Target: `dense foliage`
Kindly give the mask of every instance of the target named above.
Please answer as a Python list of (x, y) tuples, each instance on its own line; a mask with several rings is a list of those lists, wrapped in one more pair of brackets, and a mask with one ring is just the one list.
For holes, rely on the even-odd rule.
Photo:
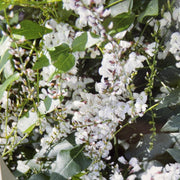
[(130, 180), (139, 179), (145, 180), (174, 179), (180, 179), (180, 84), (179, 78), (180, 74), (180, 5), (179, 1), (160, 0), (56, 0), (27, 1), (15, 0), (13, 1), (0, 1), (0, 129), (0, 151), (9, 168), (17, 179), (55, 180), (74, 179), (92, 180), (103, 179), (117, 180), (126, 179)]

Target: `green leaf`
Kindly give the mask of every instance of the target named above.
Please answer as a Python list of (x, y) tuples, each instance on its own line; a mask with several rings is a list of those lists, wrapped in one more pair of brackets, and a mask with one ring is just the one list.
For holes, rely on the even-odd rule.
[(5, 65), (7, 62), (12, 56), (13, 55), (9, 54), (9, 50), (6, 50), (2, 57), (0, 59), (0, 75), (3, 70), (5, 66)]
[(180, 149), (178, 149), (172, 148), (174, 149), (170, 148), (168, 149), (167, 150), (167, 151), (173, 158), (176, 162), (180, 163)]
[(29, 20), (25, 20), (20, 23), (21, 28), (19, 29), (17, 29), (13, 28), (12, 31), (13, 34), (16, 34), (25, 36), (26, 39), (35, 39), (40, 38), (45, 34), (52, 32), (52, 30), (45, 27), (41, 26), (38, 24)]
[[(119, 32), (123, 31), (130, 27), (130, 25), (134, 22), (135, 16), (135, 14), (133, 13), (124, 13), (120, 14), (114, 17), (115, 18), (110, 17), (105, 20), (103, 24), (106, 30), (111, 32), (108, 32), (112, 35)], [(111, 22), (113, 23), (113, 30), (109, 30), (108, 27)]]
[(111, 16), (114, 17), (118, 15), (119, 14), (130, 12), (133, 6), (133, 0), (110, 0), (108, 7), (110, 7), (111, 12)]
[(64, 43), (59, 46), (55, 47), (55, 50), (49, 50), (49, 51), (51, 58), (52, 61), (56, 61), (59, 55), (66, 53), (69, 53), (70, 51), (70, 49), (68, 45)]
[(63, 2), (60, 2), (57, 4), (58, 8), (57, 6), (58, 10), (57, 12), (58, 16), (58, 21), (61, 21), (59, 22), (63, 21), (64, 22), (69, 20), (69, 18), (71, 15), (73, 11), (71, 10), (67, 10), (63, 8)]
[(53, 180), (54, 176), (53, 173), (58, 174), (62, 177), (66, 179), (75, 175), (79, 173), (83, 170), (87, 168), (91, 163), (91, 161), (89, 158), (85, 157), (83, 153), (82, 152), (84, 148), (84, 145), (79, 145), (71, 149), (63, 150), (62, 150), (58, 153), (57, 158), (56, 160), (54, 169), (51, 171), (53, 172), (51, 178), (51, 180)]
[(65, 54), (61, 54), (56, 58), (58, 59), (54, 62), (54, 66), (59, 70), (65, 72), (69, 71), (75, 64), (75, 58), (72, 54), (64, 53)]
[(7, 79), (6, 80), (1, 86), (0, 84), (0, 101), (2, 99), (4, 91), (6, 90), (8, 86), (14, 82), (14, 81), (19, 79), (20, 76), (19, 73), (16, 72), (16, 73), (12, 75)]
[(178, 88), (173, 91), (171, 91), (169, 95), (164, 98), (163, 99), (158, 106), (156, 106), (155, 110), (156, 108), (156, 110), (167, 107), (175, 106), (179, 104), (180, 104), (180, 88)]
[(31, 176), (28, 180), (49, 180), (49, 177), (45, 176), (45, 175), (41, 173), (39, 174), (35, 174)]
[(159, 73), (158, 78), (166, 84), (166, 85), (175, 87), (176, 86), (180, 86), (180, 69), (174, 66), (169, 66), (165, 68)]
[(3, 71), (4, 67), (7, 62), (12, 56), (13, 55), (9, 54), (9, 50), (12, 43), (11, 42), (9, 37), (7, 37), (3, 36), (0, 43), (0, 73)]
[(144, 11), (139, 15), (138, 20), (140, 22), (142, 22), (144, 18), (144, 17), (149, 16), (157, 16), (158, 14), (158, 0), (151, 0), (148, 4), (145, 10), (146, 11)]
[(85, 32), (79, 36), (75, 38), (72, 44), (72, 48), (73, 52), (78, 51), (84, 51), (85, 49), (85, 48), (87, 41), (88, 37), (87, 39), (88, 35), (87, 37), (87, 32)]
[(47, 112), (49, 110), (51, 106), (52, 100), (49, 96), (47, 96), (44, 101), (44, 104)]
[(162, 127), (161, 131), (164, 132), (175, 132), (180, 131), (180, 114), (175, 115), (177, 116), (173, 116), (169, 119), (171, 120), (168, 120), (164, 126)]
[(49, 65), (49, 61), (47, 57), (44, 55), (43, 55), (38, 59), (37, 60), (34, 65), (32, 69), (34, 70), (38, 70)]
[(166, 149), (170, 148), (175, 142), (174, 137), (173, 139), (171, 135), (164, 133), (161, 133), (157, 134), (155, 138), (156, 138), (155, 142), (151, 151), (149, 151), (149, 144), (152, 142), (151, 137), (152, 134), (144, 134), (141, 140), (142, 143), (139, 143), (139, 140), (137, 143), (133, 144), (131, 144), (129, 149), (126, 151), (125, 155), (127, 158), (136, 157), (140, 160), (147, 159), (147, 160), (151, 160), (156, 158), (159, 156), (160, 156), (166, 152)]
[(23, 133), (29, 133), (33, 130), (36, 125), (37, 120), (38, 122), (38, 117), (37, 112), (35, 112), (29, 111), (27, 114), (20, 119), (19, 120), (17, 126), (18, 129)]
[(72, 177), (72, 180), (81, 180), (81, 177), (87, 173), (82, 173), (82, 172), (78, 174), (77, 174)]
[(5, 1), (1, 0), (0, 3), (0, 11), (6, 9), (10, 4), (10, 2)]

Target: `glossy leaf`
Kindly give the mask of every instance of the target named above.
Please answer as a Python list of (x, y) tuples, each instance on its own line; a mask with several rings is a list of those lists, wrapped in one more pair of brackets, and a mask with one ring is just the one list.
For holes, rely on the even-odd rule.
[(158, 14), (158, 7), (159, 9), (158, 4), (158, 0), (151, 0), (148, 4), (145, 10), (146, 11), (144, 11), (139, 15), (138, 20), (140, 22), (142, 22), (144, 18), (144, 17), (149, 16), (157, 16)]
[(66, 72), (70, 70), (75, 64), (75, 58), (72, 54), (68, 53), (62, 53), (64, 54), (60, 54), (57, 58), (57, 60), (53, 63), (56, 68), (61, 71)]
[(58, 174), (62, 177), (67, 179), (68, 178), (73, 176), (79, 173), (83, 170), (87, 168), (91, 163), (91, 161), (89, 158), (85, 157), (83, 153), (82, 152), (84, 148), (84, 146), (82, 145), (78, 145), (78, 146), (71, 148), (73, 149), (62, 150), (58, 153), (57, 158), (56, 160), (54, 169), (51, 171), (53, 172), (51, 178), (53, 180), (54, 176), (53, 173)]
[(180, 149), (178, 149), (172, 148), (174, 149), (169, 148), (167, 151), (173, 158), (176, 162), (180, 163)]
[(156, 108), (156, 110), (167, 107), (176, 106), (178, 104), (180, 104), (180, 89), (179, 88), (175, 89), (176, 90), (170, 92), (170, 94), (164, 98), (163, 99), (160, 103)]
[(20, 29), (17, 29), (13, 28), (12, 31), (13, 34), (16, 34), (25, 36), (26, 39), (35, 39), (40, 38), (45, 34), (52, 32), (52, 30), (45, 27), (41, 26), (38, 24), (29, 20), (25, 20), (21, 22), (20, 25)]
[(177, 115), (172, 117), (171, 116), (170, 121), (169, 119), (163, 127), (162, 127), (161, 131), (164, 132), (175, 132), (180, 131), (180, 114)]
[(45, 55), (43, 55), (38, 59), (37, 60), (34, 65), (32, 69), (34, 70), (38, 70), (49, 65), (49, 61)]
[(6, 90), (8, 86), (14, 82), (14, 81), (19, 79), (20, 76), (19, 73), (15, 72), (17, 73), (15, 73), (12, 75), (7, 79), (6, 80), (1, 86), (0, 84), (0, 101), (2, 99), (4, 91)]
[(78, 51), (84, 51), (86, 46), (87, 41), (88, 39), (87, 32), (85, 32), (79, 36), (75, 38), (72, 44), (72, 48), (73, 52)]

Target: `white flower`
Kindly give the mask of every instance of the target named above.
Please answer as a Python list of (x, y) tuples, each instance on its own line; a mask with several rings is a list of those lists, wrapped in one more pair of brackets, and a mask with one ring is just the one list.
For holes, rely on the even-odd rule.
[(152, 180), (150, 179), (159, 180), (163, 180), (167, 179), (178, 180), (180, 177), (180, 164), (178, 163), (174, 163), (176, 164), (168, 164), (163, 168), (164, 167), (159, 167), (153, 166), (144, 173), (142, 174), (141, 179), (144, 180)]
[(76, 8), (76, 1), (72, 0), (63, 0), (63, 8), (67, 10), (75, 10)]
[(165, 46), (165, 50), (164, 48), (163, 52), (158, 52), (158, 59), (165, 59), (167, 56), (169, 52), (170, 46), (170, 42), (168, 41), (164, 44)]
[(133, 51), (129, 56), (129, 58), (124, 66), (125, 71), (128, 75), (129, 74), (136, 70), (136, 68), (140, 68), (143, 67), (142, 61), (143, 62), (146, 58), (147, 57), (140, 55), (136, 55), (135, 51), (134, 53)]
[(18, 166), (17, 164), (17, 170), (22, 173), (25, 173), (31, 168), (27, 165), (25, 164), (28, 162), (18, 160), (17, 162)]
[(137, 176), (134, 174), (133, 174), (129, 176), (128, 175), (127, 180), (135, 180)]
[(62, 22), (58, 24), (54, 19), (50, 19), (50, 20), (46, 22), (46, 27), (51, 29), (53, 30), (52, 32), (47, 34), (43, 36), (43, 40), (45, 47), (45, 49), (49, 49), (60, 45), (63, 43), (65, 43), (71, 46), (73, 39), (73, 37), (75, 33), (71, 26), (70, 25), (66, 23), (62, 23)]
[(126, 159), (122, 156), (118, 158), (118, 161), (123, 164), (127, 164), (128, 163)]
[(143, 90), (140, 94), (136, 93), (133, 93), (133, 95), (136, 100), (135, 104), (136, 112), (137, 113), (141, 116), (144, 114), (141, 114), (141, 112), (145, 112), (147, 106), (146, 102), (147, 100), (147, 96), (145, 92)]
[(116, 170), (114, 173), (110, 178), (110, 180), (124, 180), (124, 179), (121, 173), (118, 173)]
[(169, 50), (174, 56), (178, 62), (180, 59), (180, 33), (178, 32), (176, 32), (172, 34), (171, 37), (170, 44), (171, 46)]
[[(142, 180), (152, 180), (153, 177), (153, 180), (156, 174), (160, 174), (162, 171), (162, 167), (160, 167), (152, 166), (151, 168), (146, 171), (146, 172), (142, 174), (141, 179)], [(157, 178), (156, 180), (158, 180)]]
[(161, 28), (165, 26), (168, 27), (171, 25), (171, 16), (170, 12), (165, 12), (164, 14), (164, 18), (160, 20), (160, 28), (163, 29)]
[(180, 6), (179, 8), (175, 8), (173, 12), (173, 19), (176, 21), (180, 22)]
[(153, 57), (154, 56), (155, 48), (159, 47), (158, 46), (156, 42), (152, 42), (154, 43), (148, 44), (148, 46), (147, 46), (145, 51), (149, 56)]
[(142, 169), (141, 168), (139, 165), (139, 162), (136, 158), (132, 157), (129, 162), (129, 166), (130, 165), (133, 167), (131, 171), (131, 172), (135, 173), (133, 172), (137, 172)]
[(46, 82), (48, 81), (51, 76), (55, 71), (55, 67), (52, 65), (50, 65), (46, 67), (43, 67), (41, 74), (43, 78), (43, 81)]
[(1, 107), (5, 109), (9, 108), (10, 105), (11, 107), (11, 101), (8, 97), (8, 95), (7, 91), (4, 91), (3, 94), (2, 98), (0, 99), (0, 103)]

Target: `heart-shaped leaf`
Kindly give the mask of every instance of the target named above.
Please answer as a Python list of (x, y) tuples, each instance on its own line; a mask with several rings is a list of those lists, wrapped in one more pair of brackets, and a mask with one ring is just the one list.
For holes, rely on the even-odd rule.
[(83, 153), (84, 145), (79, 145), (70, 149), (62, 150), (58, 153), (57, 158), (56, 160), (54, 169), (51, 171), (53, 172), (51, 176), (51, 180), (55, 180), (57, 176), (56, 176), (57, 174), (63, 178), (66, 179), (75, 175), (79, 173), (83, 170), (87, 168), (91, 163), (91, 161), (89, 158), (85, 157)]
[(139, 15), (138, 20), (140, 22), (142, 22), (144, 18), (144, 17), (149, 16), (157, 16), (158, 14), (158, 7), (159, 9), (158, 4), (158, 0), (151, 0), (147, 6), (145, 10), (146, 11), (144, 11)]

